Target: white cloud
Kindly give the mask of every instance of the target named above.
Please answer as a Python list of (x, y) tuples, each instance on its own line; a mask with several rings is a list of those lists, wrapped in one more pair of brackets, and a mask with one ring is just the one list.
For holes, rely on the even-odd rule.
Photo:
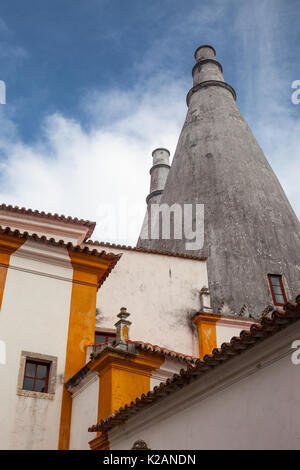
[[(94, 92), (87, 96), (83, 104), (91, 124), (88, 129), (84, 129), (78, 122), (58, 114), (49, 115), (43, 124), (38, 141), (33, 145), (25, 145), (21, 140), (11, 139), (7, 136), (0, 141), (0, 146), (8, 157), (2, 164), (2, 189), (0, 193), (0, 199), (8, 203), (76, 216), (98, 221), (95, 237), (135, 244), (146, 208), (145, 199), (149, 186), (149, 171), (151, 163), (151, 152), (156, 147), (165, 146), (174, 151), (185, 111), (184, 94), (182, 86), (178, 83), (161, 81), (160, 76), (152, 80), (127, 93), (115, 90), (103, 95)], [(135, 223), (135, 230), (129, 226), (127, 235), (124, 227), (103, 227), (100, 215), (106, 206), (115, 212), (115, 218), (120, 218), (125, 207), (139, 212), (139, 219)], [(7, 128), (11, 124), (6, 120)]]
[[(236, 59), (242, 92), (246, 103), (244, 111), (252, 130), (282, 185), (295, 211), (299, 218), (300, 212), (300, 189), (297, 180), (300, 173), (300, 124), (299, 119), (300, 105), (293, 105), (290, 98), (292, 94), (291, 83), (296, 79), (300, 79), (289, 74), (290, 65), (285, 52), (288, 48), (287, 34), (289, 26), (284, 19), (289, 8), (283, 0), (263, 0), (253, 6), (249, 1), (244, 3), (236, 10), (235, 26), (237, 34), (240, 38), (241, 50), (239, 55)], [(283, 53), (278, 53), (278, 46), (282, 47)], [(298, 115), (294, 112), (298, 109)]]
[[(18, 136), (13, 122), (2, 109), (0, 115), (1, 136), (0, 141), (0, 157), (5, 156), (1, 165), (1, 186), (0, 199), (7, 203), (96, 220), (98, 225), (95, 238), (135, 244), (146, 206), (145, 199), (149, 189), (149, 169), (151, 165), (151, 152), (156, 147), (165, 146), (174, 152), (186, 112), (185, 95), (191, 83), (168, 74), (168, 62), (162, 68), (160, 60), (155, 59), (160, 53), (163, 59), (177, 60), (181, 51), (173, 48), (174, 37), (183, 37), (186, 32), (203, 30), (208, 38), (216, 28), (215, 20), (221, 22), (224, 12), (222, 2), (215, 0), (214, 5), (189, 12), (178, 26), (174, 26), (169, 37), (158, 38), (144, 55), (143, 64), (136, 64), (137, 84), (134, 89), (126, 91), (114, 89), (102, 94), (95, 89), (85, 96), (81, 103), (85, 126), (60, 114), (52, 114), (43, 122), (37, 141), (27, 146)], [(241, 91), (247, 96), (245, 109), (247, 118), (281, 182), (296, 211), (300, 215), (300, 194), (298, 179), (300, 173), (299, 152), (299, 126), (283, 99), (284, 79), (280, 80), (276, 52), (272, 46), (283, 34), (278, 15), (278, 8), (272, 8), (270, 1), (256, 2), (257, 8), (253, 9), (249, 3), (240, 4), (233, 0), (227, 4), (227, 11), (234, 12), (233, 27), (237, 43), (233, 48), (236, 65), (240, 72)], [(125, 216), (126, 207), (133, 210), (127, 234), (124, 225), (118, 228), (105, 216), (105, 210), (114, 211), (118, 220)], [(219, 41), (224, 32), (218, 28), (214, 38)], [(195, 46), (191, 32), (191, 47)]]

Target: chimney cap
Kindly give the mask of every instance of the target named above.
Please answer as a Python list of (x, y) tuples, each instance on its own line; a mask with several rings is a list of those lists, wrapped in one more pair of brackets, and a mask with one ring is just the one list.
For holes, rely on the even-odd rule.
[(157, 148), (153, 150), (152, 155), (153, 157), (155, 152), (156, 153), (158, 151), (166, 151), (169, 155), (170, 157), (170, 151), (168, 149), (164, 148)]
[(213, 46), (209, 45), (203, 45), (199, 46), (196, 50), (195, 49), (194, 56), (196, 60), (196, 55), (199, 49), (203, 48), (207, 48), (207, 47), (212, 49), (215, 55), (216, 55), (216, 51)]

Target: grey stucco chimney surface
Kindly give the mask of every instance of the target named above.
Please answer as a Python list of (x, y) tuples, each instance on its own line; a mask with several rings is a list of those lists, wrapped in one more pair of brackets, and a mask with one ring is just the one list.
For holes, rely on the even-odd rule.
[(272, 299), (267, 274), (281, 274), (288, 299), (294, 298), (300, 288), (300, 224), (278, 180), (235, 102), (236, 95), (232, 87), (224, 81), (222, 65), (215, 59), (215, 49), (210, 46), (200, 46), (195, 53), (196, 64), (193, 68), (193, 86), (187, 96), (188, 111), (179, 139), (171, 167), (160, 200), (160, 204), (204, 204), (204, 247), (197, 251), (186, 250), (186, 239), (178, 239), (138, 240), (137, 246), (207, 257), (208, 277), (213, 311), (217, 313), (259, 316)]

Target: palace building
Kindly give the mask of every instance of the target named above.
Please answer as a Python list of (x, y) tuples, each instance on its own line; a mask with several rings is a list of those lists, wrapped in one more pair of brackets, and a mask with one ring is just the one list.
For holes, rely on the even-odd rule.
[[(143, 448), (159, 449), (238, 448), (299, 448), (300, 421), (297, 391), (300, 384), (297, 361), (290, 359), (300, 337), (300, 237), (299, 222), (266, 158), (237, 107), (235, 90), (224, 81), (222, 65), (216, 60), (214, 48), (204, 45), (196, 50), (192, 87), (187, 96), (188, 112), (171, 166), (168, 149), (158, 148), (153, 151), (150, 192), (147, 198), (147, 211), (136, 248), (93, 240), (94, 222), (2, 204), (0, 208), (0, 375), (1, 416), (0, 449), (120, 449)], [(190, 237), (176, 238), (176, 226), (165, 239), (160, 225), (158, 238), (151, 238), (151, 208), (158, 205), (169, 208), (170, 221), (175, 221), (174, 208), (204, 206), (204, 245), (194, 250), (186, 248)], [(159, 213), (155, 223), (165, 223)]]

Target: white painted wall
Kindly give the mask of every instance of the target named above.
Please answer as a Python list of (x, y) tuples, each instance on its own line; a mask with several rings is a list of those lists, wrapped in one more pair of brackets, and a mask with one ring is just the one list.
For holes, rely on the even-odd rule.
[(251, 326), (255, 323), (250, 320), (241, 319), (237, 318), (224, 317), (216, 322), (216, 331), (217, 347), (221, 347), (222, 344), (229, 342), (234, 336), (239, 337), (241, 330), (249, 330)]
[[(0, 449), (57, 449), (60, 415), (62, 388), (62, 376), (64, 371), (72, 282), (72, 269), (67, 250), (63, 248), (48, 247), (37, 242), (27, 241), (20, 249), (11, 256), (0, 315), (0, 337), (6, 344), (7, 361), (5, 365), (0, 365), (0, 419), (1, 423), (0, 432)], [(58, 362), (56, 391), (54, 400), (25, 397), (16, 394), (20, 359), (22, 350), (59, 357)]]
[(150, 388), (152, 391), (154, 387), (160, 385), (161, 382), (165, 382), (167, 379), (172, 377), (175, 373), (179, 373), (181, 369), (187, 369), (188, 365), (188, 364), (180, 361), (168, 358), (165, 358), (164, 362), (161, 365), (160, 369), (157, 369), (152, 372), (150, 379)]
[(191, 321), (192, 316), (200, 309), (199, 291), (204, 286), (208, 286), (207, 277), (206, 262), (155, 254), (103, 247), (98, 247), (114, 253), (122, 253), (122, 257), (112, 272), (102, 286), (98, 293), (97, 306), (100, 310), (100, 317), (97, 322), (97, 327), (113, 328), (121, 307), (125, 306), (131, 315), (129, 319), (132, 323), (130, 330), (130, 339), (148, 342), (183, 353), (198, 356), (198, 345), (197, 332)]
[(291, 346), (293, 339), (300, 339), (300, 327), (300, 321), (254, 348), (218, 367), (195, 382), (136, 415), (125, 423), (109, 432), (110, 449), (130, 449), (136, 439), (143, 439), (151, 449), (300, 449), (300, 400), (299, 396), (300, 380), (300, 365), (293, 365), (291, 361)]
[(72, 400), (72, 414), (70, 440), (70, 450), (76, 449), (79, 450), (90, 450), (88, 442), (94, 438), (95, 438), (97, 433), (91, 433), (87, 431), (89, 427), (97, 423), (98, 411), (99, 380), (98, 376), (95, 376), (74, 394)]

